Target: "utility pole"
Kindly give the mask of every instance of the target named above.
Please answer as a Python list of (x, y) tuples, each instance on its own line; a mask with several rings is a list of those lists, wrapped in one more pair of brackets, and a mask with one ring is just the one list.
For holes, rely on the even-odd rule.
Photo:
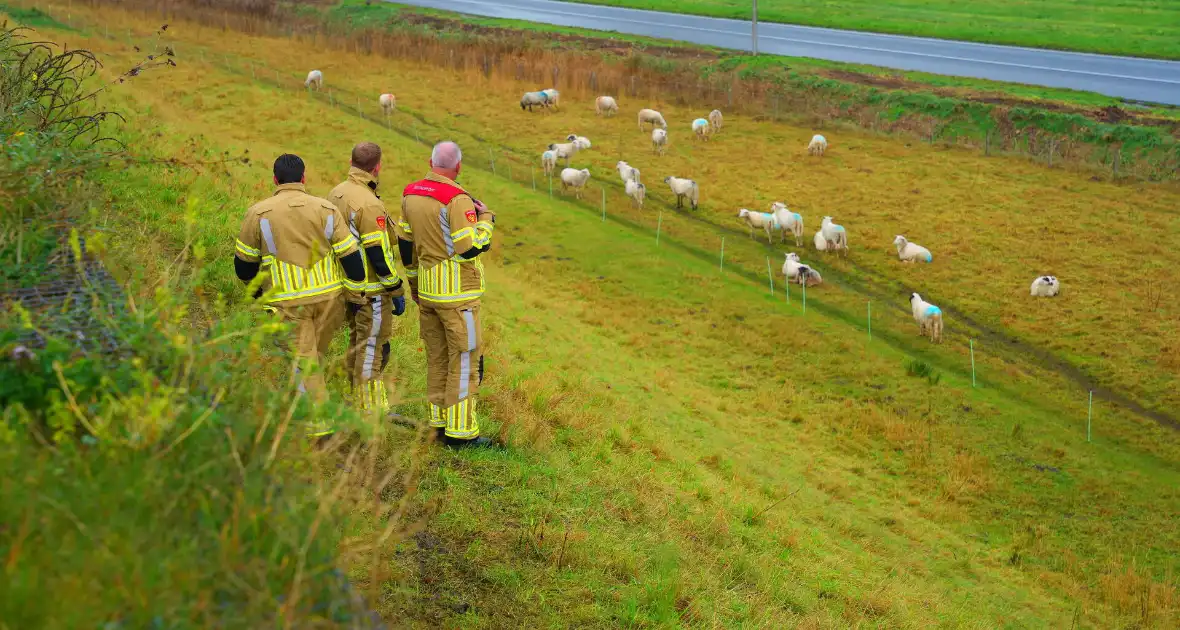
[(757, 19), (758, 14), (757, 11), (757, 0), (752, 0), (753, 7), (752, 10), (752, 49), (754, 57), (758, 55)]

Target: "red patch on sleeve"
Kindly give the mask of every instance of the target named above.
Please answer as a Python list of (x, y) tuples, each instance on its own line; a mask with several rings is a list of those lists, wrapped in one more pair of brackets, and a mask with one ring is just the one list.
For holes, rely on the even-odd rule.
[(376, 219), (376, 223), (379, 229), (386, 229), (386, 216), (378, 216)]
[(475, 210), (471, 209), (464, 214), (469, 222), (474, 223), (477, 221), (477, 214)]

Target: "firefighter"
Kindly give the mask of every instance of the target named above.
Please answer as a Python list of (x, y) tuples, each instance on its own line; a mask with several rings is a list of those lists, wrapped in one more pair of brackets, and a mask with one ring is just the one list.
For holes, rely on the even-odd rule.
[(479, 436), (475, 397), (484, 373), (480, 319), (480, 300), (485, 288), (483, 269), (479, 256), (490, 248), (495, 215), (456, 183), (461, 167), (462, 154), (457, 143), (446, 141), (434, 146), (430, 161), (431, 172), (426, 178), (408, 185), (403, 192), (401, 217), (396, 228), (401, 256), (406, 268), (412, 296), (419, 306), (421, 336), (427, 352), (427, 383), (431, 422), (450, 447), (489, 446), (491, 441)]
[[(273, 196), (254, 205), (246, 212), (236, 244), (235, 271), (242, 281), (251, 285), (262, 270), (266, 272), (260, 280), (256, 298), (265, 289), (266, 308), (294, 326), (295, 351), (301, 363), (296, 369), (301, 373), (299, 389), (321, 402), (326, 395), (322, 373), (314, 366), (322, 361), (333, 335), (344, 319), (343, 287), (359, 293), (364, 291), (365, 268), (356, 238), (350, 233), (344, 215), (329, 201), (307, 194), (305, 190), (305, 165), (297, 155), (283, 154), (275, 160), (273, 171), (276, 188)], [(322, 425), (310, 428), (309, 435), (316, 437), (333, 433), (332, 427)]]
[(377, 194), (379, 172), (381, 167), (381, 149), (375, 143), (363, 142), (353, 148), (348, 179), (331, 190), (329, 200), (348, 218), (348, 226), (364, 251), (366, 277), (363, 295), (352, 291), (345, 292), (350, 339), (346, 360), (353, 392), (359, 394), (360, 408), (371, 411), (386, 411), (389, 404), (386, 382), (383, 375), (389, 358), (393, 317), (402, 315), (406, 309), (403, 285), (394, 265), (394, 250), (389, 231), (392, 226), (383, 203)]

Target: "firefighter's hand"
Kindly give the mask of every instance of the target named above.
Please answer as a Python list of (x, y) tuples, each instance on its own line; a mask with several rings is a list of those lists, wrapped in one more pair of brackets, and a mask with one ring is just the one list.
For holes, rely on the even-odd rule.
[(491, 223), (495, 224), (495, 214), (491, 212), (483, 202), (479, 200), (473, 200), (474, 205), (478, 216), (481, 219), (487, 218)]
[(406, 307), (405, 296), (397, 296), (393, 298), (393, 316), (400, 316), (405, 313)]

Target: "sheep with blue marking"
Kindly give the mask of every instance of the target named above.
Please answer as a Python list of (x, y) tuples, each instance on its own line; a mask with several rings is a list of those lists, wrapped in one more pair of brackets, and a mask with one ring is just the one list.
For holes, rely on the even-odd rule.
[(548, 97), (542, 92), (527, 92), (522, 97), (520, 101), (520, 106), (522, 110), (527, 110), (532, 113), (534, 107), (539, 107), (543, 109), (549, 106)]
[(774, 215), (768, 213), (756, 212), (743, 208), (739, 210), (738, 217), (746, 223), (749, 229), (751, 239), (754, 239), (754, 232), (755, 228), (763, 229), (768, 239), (768, 244), (772, 243), (771, 236), (775, 221)]
[(908, 241), (903, 235), (897, 235), (893, 243), (896, 247), (899, 258), (903, 262), (915, 263), (913, 262), (920, 262), (932, 263), (932, 253), (926, 248)]
[(552, 176), (552, 175), (557, 163), (557, 155), (555, 151), (547, 150), (542, 153), (541, 159), (544, 172), (546, 176)]
[(802, 216), (800, 214), (790, 211), (784, 202), (775, 202), (771, 204), (771, 213), (774, 217), (774, 229), (783, 231), (782, 238), (780, 242), (785, 241), (785, 236), (787, 232), (793, 233), (795, 240), (796, 247), (802, 246), (804, 229)]
[(921, 335), (929, 335), (932, 342), (941, 344), (943, 328), (943, 316), (940, 308), (926, 301), (917, 293), (912, 293), (910, 299), (913, 317), (919, 326)]
[(826, 150), (828, 144), (824, 136), (818, 134), (813, 136), (807, 147), (808, 155), (822, 157)]
[(1053, 297), (1057, 296), (1060, 290), (1060, 284), (1058, 280), (1055, 276), (1040, 276), (1034, 280), (1030, 287), (1030, 296), (1037, 297)]
[(847, 232), (843, 226), (832, 222), (832, 217), (826, 215), (821, 222), (821, 232), (826, 244), (825, 250), (841, 252), (846, 256), (848, 252), (848, 245)]
[(557, 110), (559, 99), (559, 93), (556, 89), (551, 88), (540, 91), (546, 98), (546, 106), (550, 106)]
[(712, 132), (712, 128), (708, 120), (699, 117), (692, 122), (692, 129), (696, 139), (707, 141)]

